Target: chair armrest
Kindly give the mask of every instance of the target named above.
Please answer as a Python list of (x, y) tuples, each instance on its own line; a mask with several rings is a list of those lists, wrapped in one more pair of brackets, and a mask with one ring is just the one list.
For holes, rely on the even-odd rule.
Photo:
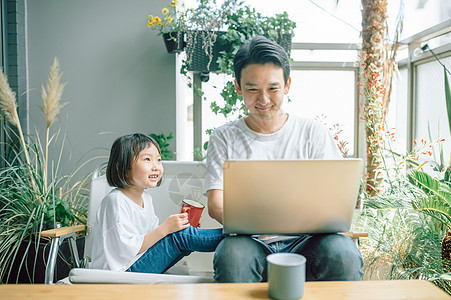
[(357, 232), (350, 231), (341, 233), (340, 234), (348, 236), (354, 239), (362, 237), (368, 237), (368, 233), (366, 232)]
[(86, 230), (86, 225), (75, 225), (77, 226), (64, 227), (43, 231), (41, 233), (41, 237), (48, 238), (53, 238), (63, 236), (69, 234)]

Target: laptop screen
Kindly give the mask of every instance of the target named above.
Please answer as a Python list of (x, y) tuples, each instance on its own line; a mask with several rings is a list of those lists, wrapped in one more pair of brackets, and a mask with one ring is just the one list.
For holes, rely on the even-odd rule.
[(231, 234), (286, 234), (344, 232), (349, 231), (356, 202), (357, 202), (363, 169), (363, 159), (343, 159), (341, 160), (275, 160), (271, 161), (243, 160), (225, 161), (224, 166), (224, 205), (223, 218), (224, 232)]

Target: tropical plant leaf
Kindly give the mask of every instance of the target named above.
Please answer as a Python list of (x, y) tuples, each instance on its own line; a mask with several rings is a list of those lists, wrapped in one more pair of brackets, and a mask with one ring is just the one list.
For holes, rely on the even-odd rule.
[(446, 226), (451, 227), (451, 210), (449, 206), (437, 201), (437, 198), (429, 196), (422, 198), (417, 198), (413, 204), (414, 209), (418, 211), (426, 214), (438, 220), (446, 225)]
[(441, 199), (441, 200), (451, 206), (451, 188), (447, 185), (437, 179), (422, 171), (418, 170), (413, 170), (408, 174), (409, 182), (414, 185), (418, 187), (423, 190), (427, 194), (432, 194)]
[(451, 190), (448, 185), (434, 178), (425, 172), (417, 170), (413, 170), (408, 176), (410, 182), (421, 190), (423, 194), (419, 193), (412, 203), (414, 209), (423, 212), (436, 219), (444, 223), (448, 226), (451, 226)]
[(450, 131), (451, 134), (451, 86), (450, 86), (448, 77), (447, 70), (444, 65), (444, 80), (445, 98), (447, 111), (448, 119), (448, 123)]

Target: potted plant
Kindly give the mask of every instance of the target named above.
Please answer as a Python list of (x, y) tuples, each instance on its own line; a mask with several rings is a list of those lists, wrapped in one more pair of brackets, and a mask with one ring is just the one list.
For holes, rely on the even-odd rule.
[(3, 116), (11, 125), (10, 138), (19, 140), (19, 147), (11, 150), (13, 154), (11, 161), (5, 161), (6, 166), (0, 169), (0, 278), (2, 283), (15, 282), (43, 282), (44, 276), (44, 262), (47, 257), (44, 253), (48, 252), (47, 241), (40, 239), (40, 234), (43, 230), (80, 223), (84, 224), (86, 220), (86, 206), (89, 195), (87, 188), (87, 176), (80, 179), (73, 178), (76, 172), (66, 175), (60, 175), (58, 169), (59, 161), (55, 162), (49, 160), (49, 151), (56, 151), (61, 154), (64, 150), (64, 141), (57, 130), (54, 134), (50, 134), (50, 130), (60, 111), (66, 105), (60, 101), (65, 85), (60, 82), (61, 78), (58, 61), (56, 58), (50, 70), (49, 81), (46, 88), (42, 88), (43, 105), (42, 110), (46, 120), (46, 130), (45, 141), (41, 142), (36, 132), (36, 137), (24, 137), (17, 112), (17, 107), (15, 93), (10, 89), (5, 75), (0, 71), (0, 106)]
[[(206, 0), (198, 0), (196, 8), (187, 8), (184, 3), (180, 4), (177, 0), (172, 0), (170, 4), (169, 8), (163, 8), (161, 17), (158, 15), (149, 15), (148, 20), (148, 26), (162, 35), (165, 41), (179, 42), (180, 46), (176, 52), (186, 51), (186, 58), (183, 64), (187, 71), (202, 72), (208, 72), (218, 70), (216, 62), (219, 52), (226, 49), (217, 43), (218, 35), (221, 35), (220, 31), (225, 25), (227, 19), (227, 15), (231, 14), (240, 5), (239, 0), (225, 0), (221, 5), (217, 5), (216, 1)], [(179, 41), (183, 37), (183, 43)]]
[(148, 26), (150, 29), (158, 31), (159, 35), (162, 35), (165, 45), (167, 49), (168, 53), (178, 53), (183, 51), (186, 44), (184, 40), (184, 36), (187, 29), (185, 20), (187, 13), (185, 9), (185, 4), (179, 5), (177, 0), (172, 0), (168, 8), (166, 7), (162, 9), (161, 16), (157, 15), (149, 15), (147, 21)]
[(404, 156), (391, 151), (384, 158), (394, 160), (391, 168), (386, 161), (386, 183), (387, 187), (384, 192), (372, 197), (368, 192), (364, 201), (364, 208), (356, 220), (356, 230), (365, 229), (368, 233), (368, 238), (362, 240), (360, 247), (365, 263), (365, 279), (416, 279), (429, 280), (451, 294), (451, 244), (449, 232), (451, 228), (451, 196), (450, 167), (445, 165), (443, 161), (437, 163), (429, 158), (433, 153), (433, 149), (438, 147), (442, 151), (441, 144), (442, 140), (430, 143), (423, 140), (415, 143), (415, 148)]
[(184, 3), (180, 4), (177, 0), (172, 0), (169, 6), (162, 9), (162, 15), (148, 15), (148, 27), (162, 35), (166, 42), (179, 42), (176, 52), (186, 51), (186, 58), (183, 62), (181, 71), (185, 74), (189, 71), (206, 73), (218, 71), (222, 73), (231, 71), (230, 58), (244, 41), (254, 35), (263, 35), (281, 44), (289, 54), (291, 47), (291, 39), (293, 35), (293, 30), (296, 26), (295, 22), (291, 21), (286, 12), (269, 17), (263, 16), (252, 8), (244, 5), (242, 1), (236, 0), (225, 0), (219, 6), (216, 1), (206, 0), (198, 0), (197, 6), (193, 8), (187, 8)]
[(258, 35), (263, 35), (283, 46), (288, 53), (290, 53), (291, 47), (291, 41), (296, 23), (290, 20), (286, 12), (274, 16), (266, 17), (249, 6), (244, 5), (244, 2), (233, 0), (224, 1), (220, 7), (216, 6), (215, 1), (205, 0), (199, 0), (199, 5), (190, 11), (189, 22), (191, 30), (186, 38), (187, 42), (186, 53), (187, 51), (187, 58), (185, 63), (187, 71), (201, 72), (205, 73), (212, 72), (226, 73), (230, 74), (232, 71), (233, 59), (234, 55), (243, 42), (253, 36)]

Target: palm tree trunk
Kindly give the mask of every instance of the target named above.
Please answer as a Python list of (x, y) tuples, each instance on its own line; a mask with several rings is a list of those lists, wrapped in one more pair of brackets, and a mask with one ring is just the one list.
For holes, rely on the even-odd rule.
[[(383, 47), (387, 4), (387, 0), (362, 0), (362, 52), (369, 55), (366, 60), (365, 70), (367, 74), (377, 73), (382, 75), (383, 69)], [(376, 143), (369, 137), (380, 136), (383, 126), (377, 126), (384, 123), (385, 113), (381, 114), (376, 114), (372, 115), (371, 122), (364, 122), (367, 124), (366, 131), (366, 141), (368, 152), (368, 156), (366, 162), (366, 173), (368, 182), (366, 189), (369, 195), (374, 195), (381, 191), (383, 182), (385, 175), (383, 165), (382, 153), (383, 146), (382, 142)], [(377, 80), (373, 83), (382, 88), (383, 84), (381, 80)], [(372, 100), (382, 103), (384, 98), (377, 95), (379, 99)], [(379, 106), (375, 109), (382, 109), (383, 105)], [(366, 106), (368, 103), (364, 103)]]

